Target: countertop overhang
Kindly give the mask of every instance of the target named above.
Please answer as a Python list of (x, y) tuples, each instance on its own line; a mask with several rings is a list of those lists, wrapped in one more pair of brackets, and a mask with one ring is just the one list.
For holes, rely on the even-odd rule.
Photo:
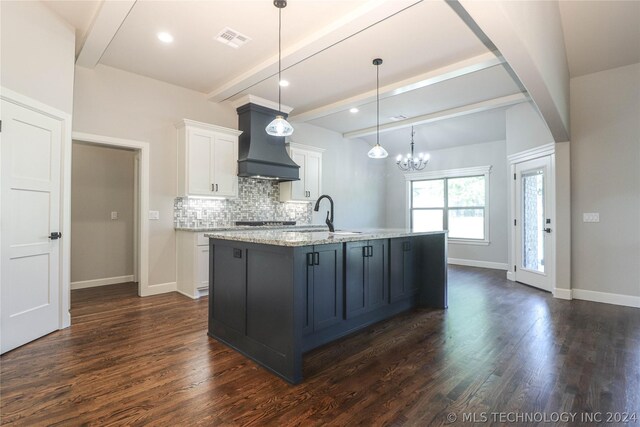
[(261, 229), (263, 230), (248, 230), (220, 231), (205, 233), (205, 237), (223, 240), (245, 242), (269, 245), (292, 247), (316, 245), (337, 243), (383, 239), (428, 235), (442, 234), (446, 234), (448, 231), (415, 232), (409, 229), (365, 229), (343, 230), (350, 232), (358, 232), (355, 234), (334, 234), (330, 233), (326, 230), (320, 231), (302, 231), (281, 229), (269, 230)]

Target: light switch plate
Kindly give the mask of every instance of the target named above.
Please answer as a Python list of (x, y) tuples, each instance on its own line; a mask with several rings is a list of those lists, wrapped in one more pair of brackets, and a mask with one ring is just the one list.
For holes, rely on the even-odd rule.
[(583, 213), (583, 222), (588, 222), (595, 223), (599, 222), (599, 213)]
[(116, 211), (112, 211), (111, 214), (111, 220), (117, 220), (118, 218), (118, 212)]
[(159, 211), (149, 211), (148, 218), (150, 220), (159, 220)]

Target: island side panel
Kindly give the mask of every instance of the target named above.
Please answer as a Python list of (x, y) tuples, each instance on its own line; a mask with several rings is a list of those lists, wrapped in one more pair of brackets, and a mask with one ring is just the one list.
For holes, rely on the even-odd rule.
[(444, 308), (448, 308), (447, 263), (447, 237), (446, 233), (418, 236), (415, 239), (419, 246), (418, 261), (416, 270), (420, 279), (419, 302), (419, 307)]
[[(211, 257), (210, 306), (209, 335), (225, 343), (290, 382), (297, 383), (302, 380), (301, 334), (299, 330), (300, 324), (297, 320), (294, 286), (294, 248), (212, 239), (210, 243)], [(244, 330), (238, 330), (237, 323), (231, 326), (227, 312), (222, 306), (226, 304), (231, 305), (239, 312), (244, 314)], [(241, 253), (243, 261), (243, 272), (236, 268), (232, 258)], [(244, 293), (234, 291), (239, 280), (244, 281)]]

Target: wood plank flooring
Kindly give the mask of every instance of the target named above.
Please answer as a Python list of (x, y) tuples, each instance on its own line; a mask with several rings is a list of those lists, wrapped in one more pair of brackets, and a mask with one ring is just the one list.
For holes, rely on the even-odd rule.
[(450, 267), (450, 308), (446, 310), (419, 310), (396, 317), (307, 354), (304, 359), (305, 382), (293, 387), (207, 335), (207, 298), (194, 301), (176, 293), (138, 299), (134, 283), (72, 291), (72, 327), (49, 335), (0, 357), (0, 413), (2, 425), (144, 425), (167, 426), (198, 425), (232, 426), (239, 425), (346, 425), (472, 425), (464, 420), (464, 413), (489, 416), (487, 424), (512, 424), (492, 419), (490, 413), (635, 412), (640, 416), (640, 310), (589, 302), (557, 300), (547, 293), (504, 280), (504, 272), (465, 267)]

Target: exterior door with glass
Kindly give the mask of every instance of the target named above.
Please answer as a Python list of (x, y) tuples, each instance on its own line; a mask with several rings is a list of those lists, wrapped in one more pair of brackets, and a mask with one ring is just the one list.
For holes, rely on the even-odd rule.
[(516, 164), (515, 171), (515, 280), (550, 292), (552, 291), (554, 260), (552, 240), (553, 224), (552, 198), (553, 187), (550, 173), (551, 169), (551, 158), (548, 156)]

